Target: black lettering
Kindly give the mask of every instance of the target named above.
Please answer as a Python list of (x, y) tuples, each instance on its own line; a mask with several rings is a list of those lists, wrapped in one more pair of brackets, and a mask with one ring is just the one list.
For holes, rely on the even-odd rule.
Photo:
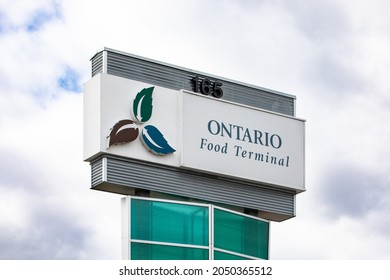
[[(219, 123), (215, 120), (210, 120), (208, 124), (208, 131), (213, 135), (217, 135), (219, 134), (221, 129), (220, 130), (220, 126)], [(214, 129), (212, 129), (212, 123), (216, 124), (214, 125)]]
[(230, 139), (232, 136), (232, 126), (233, 125), (229, 124), (229, 130), (226, 125), (222, 122), (221, 125), (222, 123), (222, 127), (221, 136), (225, 137), (224, 136), (224, 131)]
[[(242, 137), (242, 141), (243, 141), (247, 142), (252, 143), (252, 141), (249, 129), (247, 128), (246, 127), (243, 138)], [(249, 140), (244, 140), (247, 139)]]
[[(282, 140), (280, 136), (276, 134), (273, 134), (270, 139), (271, 145), (273, 148), (278, 149), (280, 148), (282, 144)], [(277, 140), (274, 139), (276, 138)]]

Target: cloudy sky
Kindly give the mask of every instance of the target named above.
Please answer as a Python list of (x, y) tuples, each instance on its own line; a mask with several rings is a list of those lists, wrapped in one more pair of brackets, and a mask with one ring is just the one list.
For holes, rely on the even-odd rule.
[(90, 77), (90, 58), (103, 46), (200, 71), (292, 94), (297, 96), (297, 116), (306, 119), (306, 192), (297, 196), (297, 217), (281, 223), (271, 223), (271, 259), (390, 259), (390, 145), (390, 18), (385, 11), (390, 11), (390, 2), (385, 0), (322, 0), (318, 1), (290, 0), (255, 0), (217, 1), (195, 0), (134, 1), (116, 0), (105, 1), (55, 0), (0, 0), (0, 259), (120, 259), (120, 195), (89, 190), (90, 168), (82, 159), (82, 86)]

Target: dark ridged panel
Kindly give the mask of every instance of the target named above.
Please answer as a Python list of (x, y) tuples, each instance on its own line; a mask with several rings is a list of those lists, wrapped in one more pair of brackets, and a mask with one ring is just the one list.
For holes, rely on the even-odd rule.
[(103, 169), (102, 160), (101, 158), (91, 163), (91, 187), (94, 187), (102, 183), (103, 181)]
[[(294, 104), (295, 97), (274, 91), (261, 88), (206, 74), (150, 60), (119, 52), (113, 50), (105, 49), (107, 53), (107, 73), (113, 75), (172, 89), (177, 90), (183, 89), (193, 91), (193, 87), (191, 81), (192, 77), (198, 76), (212, 80), (217, 80), (223, 83), (224, 94), (222, 99), (275, 112), (291, 116), (295, 114)], [(102, 51), (92, 58), (92, 75), (101, 72), (103, 60)]]
[(227, 204), (240, 207), (251, 208), (263, 211), (285, 215), (290, 217), (294, 216), (294, 198), (295, 194), (287, 191), (281, 191), (254, 184), (240, 182), (212, 176), (207, 176), (192, 172), (187, 170), (157, 165), (125, 159), (112, 157), (107, 157), (107, 181), (113, 184), (170, 194), (198, 199), (211, 202)]
[(99, 73), (102, 73), (103, 71), (103, 52), (99, 52), (91, 59), (92, 67), (92, 77)]

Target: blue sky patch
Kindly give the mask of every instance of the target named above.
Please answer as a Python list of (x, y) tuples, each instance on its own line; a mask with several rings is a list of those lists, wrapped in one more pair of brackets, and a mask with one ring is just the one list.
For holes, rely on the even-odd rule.
[(52, 20), (53, 16), (50, 14), (43, 12), (37, 12), (39, 13), (35, 14), (33, 18), (28, 22), (26, 27), (27, 31), (32, 32), (37, 31), (43, 27), (45, 23), (46, 23)]
[(32, 15), (31, 19), (27, 22), (26, 27), (26, 28), (28, 32), (32, 32), (40, 30), (45, 24), (55, 19), (57, 19), (62, 18), (62, 14), (59, 3), (56, 2), (58, 1), (53, 1), (53, 3), (50, 8), (51, 9), (45, 10), (39, 10), (35, 13)]
[(78, 93), (81, 92), (80, 75), (73, 69), (69, 67), (66, 67), (64, 72), (62, 76), (58, 79), (58, 86), (64, 90)]

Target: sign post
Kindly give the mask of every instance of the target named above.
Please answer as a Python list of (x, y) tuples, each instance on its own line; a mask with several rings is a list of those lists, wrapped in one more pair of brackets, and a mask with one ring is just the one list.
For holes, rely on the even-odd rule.
[(295, 117), (295, 97), (290, 95), (166, 64), (105, 48), (92, 58), (92, 78), (84, 85), (84, 160), (91, 163), (91, 188), (124, 195), (122, 241), (123, 257), (134, 259), (269, 259), (269, 221), (282, 221), (295, 216), (295, 195), (305, 190), (305, 121)]

